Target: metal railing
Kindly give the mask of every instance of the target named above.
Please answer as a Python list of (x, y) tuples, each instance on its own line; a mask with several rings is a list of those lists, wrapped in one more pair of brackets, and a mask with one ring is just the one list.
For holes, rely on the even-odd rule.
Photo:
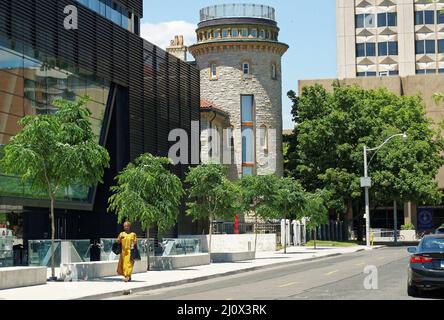
[(269, 6), (264, 5), (252, 4), (224, 4), (220, 5), (216, 5), (207, 7), (200, 10), (200, 20), (201, 22), (220, 18), (247, 17), (267, 19), (275, 21), (276, 19), (275, 13), (275, 9)]

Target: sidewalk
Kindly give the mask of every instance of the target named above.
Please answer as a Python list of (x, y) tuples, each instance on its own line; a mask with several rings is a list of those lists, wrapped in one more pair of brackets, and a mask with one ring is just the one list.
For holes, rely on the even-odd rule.
[[(61, 300), (84, 299), (99, 299), (120, 296), (130, 289), (132, 293), (185, 284), (244, 272), (273, 267), (280, 265), (324, 257), (333, 256), (367, 250), (373, 250), (362, 246), (341, 248), (320, 248), (316, 249), (301, 247), (291, 247), (287, 249), (287, 255), (282, 252), (258, 252), (256, 260), (233, 263), (220, 263), (183, 269), (171, 271), (151, 271), (146, 273), (134, 274), (130, 283), (124, 283), (121, 277), (112, 277), (86, 281), (68, 282), (50, 282), (45, 285), (5, 290), (0, 290), (0, 300)], [(380, 248), (382, 246), (376, 246), (372, 249)]]

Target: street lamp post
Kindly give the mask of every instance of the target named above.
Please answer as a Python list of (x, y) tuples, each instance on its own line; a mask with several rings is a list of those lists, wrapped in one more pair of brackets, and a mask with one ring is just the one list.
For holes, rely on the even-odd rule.
[(368, 167), (369, 163), (367, 163), (367, 153), (372, 151), (376, 151), (370, 160), (370, 162), (380, 149), (387, 143), (392, 139), (396, 137), (402, 137), (404, 142), (405, 142), (407, 138), (407, 133), (397, 134), (390, 137), (386, 140), (379, 146), (375, 148), (370, 149), (364, 144), (364, 176), (361, 180), (361, 185), (365, 190), (365, 208), (366, 230), (366, 244), (369, 248), (371, 244), (370, 241), (370, 216), (369, 189), (371, 186), (371, 179), (368, 175)]

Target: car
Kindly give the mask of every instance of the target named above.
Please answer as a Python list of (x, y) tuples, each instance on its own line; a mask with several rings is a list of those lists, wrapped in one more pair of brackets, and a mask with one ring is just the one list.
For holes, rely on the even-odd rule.
[(444, 234), (444, 224), (442, 225), (436, 229), (435, 234)]
[(420, 296), (422, 290), (426, 290), (444, 288), (444, 234), (425, 235), (416, 248), (412, 247), (408, 248), (408, 252), (412, 254), (410, 258), (408, 273), (408, 295), (414, 297)]

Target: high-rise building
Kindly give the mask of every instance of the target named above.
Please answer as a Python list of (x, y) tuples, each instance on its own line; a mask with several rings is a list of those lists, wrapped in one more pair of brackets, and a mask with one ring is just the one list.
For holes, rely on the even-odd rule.
[[(91, 120), (99, 142), (107, 148), (111, 158), (110, 168), (105, 172), (104, 183), (93, 187), (77, 185), (67, 188), (58, 194), (56, 204), (56, 238), (61, 239), (87, 239), (96, 240), (102, 237), (115, 237), (118, 227), (115, 216), (107, 212), (107, 202), (116, 174), (137, 157), (146, 152), (161, 156), (168, 156), (169, 148), (174, 143), (167, 140), (171, 129), (182, 128), (191, 136), (191, 122), (200, 120), (199, 71), (193, 66), (167, 53), (139, 36), (139, 24), (143, 14), (143, 0), (5, 0), (0, 2), (0, 146), (7, 144), (20, 129), (17, 123), (24, 115), (55, 112), (52, 102), (56, 97), (72, 101), (87, 93), (91, 99), (88, 106), (92, 112)], [(28, 239), (47, 239), (50, 235), (50, 228), (48, 210), (49, 203), (44, 194), (39, 193), (16, 177), (0, 173), (0, 218), (7, 217), (11, 227), (17, 225), (25, 244)], [(191, 221), (186, 217), (182, 206), (178, 225), (173, 233), (193, 233)], [(73, 12), (72, 5), (76, 10), (77, 28), (67, 28), (65, 19)], [(183, 179), (188, 165), (172, 166), (171, 170)]]
[(418, 74), (429, 74), (444, 73), (444, 2), (440, 1), (418, 0), (337, 0), (337, 53), (338, 75), (339, 79), (361, 77), (384, 76), (393, 76), (398, 75), (402, 77)]
[[(233, 163), (230, 172), (231, 178), (235, 179), (244, 175), (273, 173), (283, 175), (282, 127), (282, 92), (281, 59), (289, 47), (279, 41), (279, 30), (275, 16), (275, 9), (264, 5), (246, 4), (231, 4), (207, 7), (200, 11), (200, 22), (197, 29), (197, 42), (188, 49), (194, 57), (200, 71), (202, 110), (208, 117), (204, 117), (201, 126), (203, 132), (211, 131), (222, 133), (202, 141), (202, 151), (206, 150), (210, 155), (203, 155), (201, 159), (221, 159), (222, 152), (235, 159), (224, 159), (225, 163)], [(220, 127), (211, 118), (217, 119), (217, 115), (223, 115), (229, 122), (227, 128)], [(210, 109), (214, 113), (207, 113)], [(211, 144), (210, 148), (206, 143)]]

